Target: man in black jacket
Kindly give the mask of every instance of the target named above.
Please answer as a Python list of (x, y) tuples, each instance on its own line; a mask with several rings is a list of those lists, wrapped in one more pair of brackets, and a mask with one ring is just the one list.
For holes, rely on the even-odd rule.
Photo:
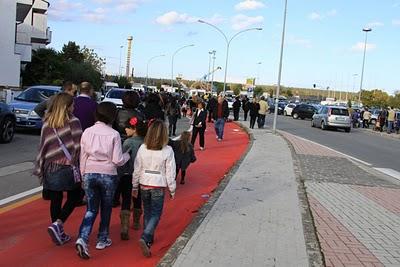
[(199, 138), (200, 150), (204, 150), (205, 146), (205, 140), (204, 136), (206, 128), (206, 125), (207, 113), (205, 109), (205, 105), (202, 101), (198, 103), (197, 108), (194, 113), (193, 115), (193, 119), (192, 126), (193, 126), (191, 143), (194, 147), (197, 136), (199, 134)]
[(242, 102), (242, 108), (244, 112), (244, 121), (247, 121), (248, 113), (249, 112), (251, 103), (250, 103), (248, 98), (247, 97), (246, 95)]
[(239, 98), (240, 97), (236, 97), (235, 102), (234, 101), (233, 105), (234, 121), (238, 121), (239, 119), (239, 114), (241, 106), (241, 102)]
[(225, 121), (228, 119), (229, 115), (229, 110), (228, 103), (225, 99), (223, 94), (218, 97), (218, 101), (213, 110), (214, 125), (218, 141), (222, 141), (223, 138)]
[(215, 97), (213, 95), (209, 100), (207, 105), (208, 117), (208, 121), (210, 124), (213, 117), (213, 111), (216, 105), (217, 105), (217, 101)]

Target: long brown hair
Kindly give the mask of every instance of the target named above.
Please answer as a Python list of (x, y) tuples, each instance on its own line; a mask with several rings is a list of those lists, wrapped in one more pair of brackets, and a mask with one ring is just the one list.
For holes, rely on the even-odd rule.
[(190, 143), (191, 133), (189, 131), (185, 131), (181, 133), (180, 144), (180, 149), (183, 154), (189, 151), (190, 147)]
[(53, 100), (52, 99), (51, 104), (45, 117), (45, 120), (50, 128), (62, 128), (66, 125), (65, 124), (69, 119), (70, 118), (68, 109), (70, 108), (73, 103), (73, 97), (67, 93), (59, 93), (59, 94), (55, 96)]
[(149, 150), (162, 150), (164, 146), (168, 145), (168, 131), (166, 126), (164, 122), (160, 120), (155, 120), (150, 125), (145, 138), (144, 143)]

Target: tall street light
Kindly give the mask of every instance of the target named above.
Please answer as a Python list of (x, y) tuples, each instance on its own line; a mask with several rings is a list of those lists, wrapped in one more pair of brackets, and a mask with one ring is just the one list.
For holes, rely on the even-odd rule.
[(225, 93), (226, 89), (226, 80), (227, 76), (228, 62), (230, 45), (233, 39), (239, 35), (245, 32), (250, 31), (257, 30), (259, 31), (263, 29), (261, 28), (251, 28), (243, 30), (238, 32), (229, 39), (228, 38), (224, 32), (221, 29), (214, 25), (208, 22), (202, 20), (198, 20), (199, 24), (200, 23), (206, 24), (212, 27), (222, 34), (225, 39), (227, 47), (226, 48), (226, 61), (225, 65), (224, 84), (223, 90)]
[(176, 54), (182, 50), (188, 47), (192, 47), (195, 45), (193, 44), (189, 44), (191, 45), (186, 45), (182, 47), (181, 47), (174, 52), (172, 56), (171, 69), (171, 90), (173, 89), (174, 77), (174, 59)]
[(260, 76), (260, 69), (262, 62), (258, 62), (257, 65), (257, 80), (256, 84), (262, 84), (259, 82)]
[(150, 63), (155, 59), (160, 57), (164, 57), (165, 56), (163, 53), (162, 55), (158, 55), (153, 57), (148, 60), (147, 65), (146, 77), (145, 82), (146, 87), (148, 84), (149, 67)]
[(122, 69), (121, 65), (122, 55), (122, 50), (123, 46), (121, 44), (120, 48), (120, 52), (119, 63), (119, 76), (121, 76), (121, 67)]
[(366, 56), (367, 44), (368, 32), (370, 32), (373, 30), (370, 28), (364, 28), (363, 30), (365, 33), (365, 38), (364, 51), (363, 60), (361, 76), (360, 85), (359, 100), (358, 98), (359, 106), (361, 103), (361, 95), (363, 87), (363, 80), (364, 74), (365, 60)]
[(213, 61), (212, 66), (212, 72), (211, 83), (210, 87), (211, 85), (211, 91), (210, 89), (211, 93), (213, 90), (214, 76), (215, 70), (214, 72), (215, 68), (216, 52), (216, 50), (211, 51), (213, 52), (213, 58), (212, 56)]
[(285, 0), (284, 14), (283, 19), (283, 25), (281, 41), (280, 61), (279, 65), (278, 80), (276, 96), (275, 104), (275, 108), (273, 124), (273, 132), (275, 135), (276, 131), (276, 125), (277, 121), (278, 105), (280, 91), (281, 77), (282, 71), (283, 57), (284, 47), (285, 35), (286, 27), (287, 7), (287, 0)]

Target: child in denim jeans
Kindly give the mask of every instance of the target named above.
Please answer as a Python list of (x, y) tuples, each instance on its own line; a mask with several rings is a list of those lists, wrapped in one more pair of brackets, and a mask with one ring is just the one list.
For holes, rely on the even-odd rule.
[(134, 168), (132, 184), (133, 188), (132, 195), (136, 198), (140, 186), (141, 195), (144, 211), (144, 222), (143, 233), (139, 242), (141, 248), (144, 256), (149, 257), (151, 256), (150, 248), (154, 240), (154, 233), (161, 217), (163, 209), (165, 189), (168, 188), (171, 198), (174, 198), (176, 186), (175, 178), (176, 172), (176, 167), (173, 149), (168, 145), (168, 131), (166, 125), (160, 120), (153, 121), (149, 128), (143, 144), (138, 150), (134, 164)]
[(90, 128), (86, 129), (81, 138), (81, 156), (80, 167), (83, 178), (84, 188), (87, 198), (87, 210), (79, 230), (79, 237), (76, 242), (76, 249), (79, 256), (84, 259), (90, 259), (88, 248), (89, 237), (99, 210), (101, 208), (101, 218), (96, 249), (102, 250), (109, 246), (113, 243), (109, 237), (109, 227), (112, 209), (112, 202), (118, 180), (117, 173), (117, 167), (124, 165), (130, 158), (129, 151), (123, 154), (120, 135), (111, 126), (116, 116), (117, 110), (116, 106), (112, 103), (108, 102), (103, 102), (97, 106), (96, 113), (96, 124)]

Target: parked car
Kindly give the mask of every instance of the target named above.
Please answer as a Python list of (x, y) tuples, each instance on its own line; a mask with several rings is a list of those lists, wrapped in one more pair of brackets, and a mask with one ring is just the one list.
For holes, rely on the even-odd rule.
[(379, 109), (375, 109), (370, 111), (371, 113), (371, 115), (370, 124), (375, 125), (378, 119), (380, 112), (380, 110)]
[(311, 123), (311, 127), (319, 127), (323, 130), (330, 128), (343, 129), (347, 132), (351, 132), (351, 120), (348, 109), (346, 107), (334, 106), (323, 106), (317, 113), (313, 115)]
[(296, 107), (296, 104), (293, 103), (289, 103), (284, 109), (284, 115), (287, 116), (291, 116), (292, 114), (293, 109)]
[(122, 97), (125, 92), (129, 91), (129, 89), (115, 88), (111, 88), (107, 93), (105, 96), (105, 97), (102, 102), (111, 102), (115, 104), (118, 108), (122, 108), (123, 103), (122, 102)]
[(16, 125), (16, 117), (11, 108), (6, 104), (2, 102), (0, 102), (0, 143), (7, 143), (11, 142), (14, 136)]
[(313, 105), (305, 104), (299, 104), (301, 105), (297, 105), (292, 111), (292, 117), (295, 119), (299, 119), (297, 118), (303, 119), (307, 118), (311, 119), (313, 116), (317, 111), (317, 110)]
[(10, 104), (12, 110), (16, 116), (16, 124), (17, 128), (41, 129), (42, 125), (42, 120), (34, 110), (37, 104), (60, 92), (62, 87), (54, 86), (41, 86), (33, 86), (28, 88), (18, 95)]

